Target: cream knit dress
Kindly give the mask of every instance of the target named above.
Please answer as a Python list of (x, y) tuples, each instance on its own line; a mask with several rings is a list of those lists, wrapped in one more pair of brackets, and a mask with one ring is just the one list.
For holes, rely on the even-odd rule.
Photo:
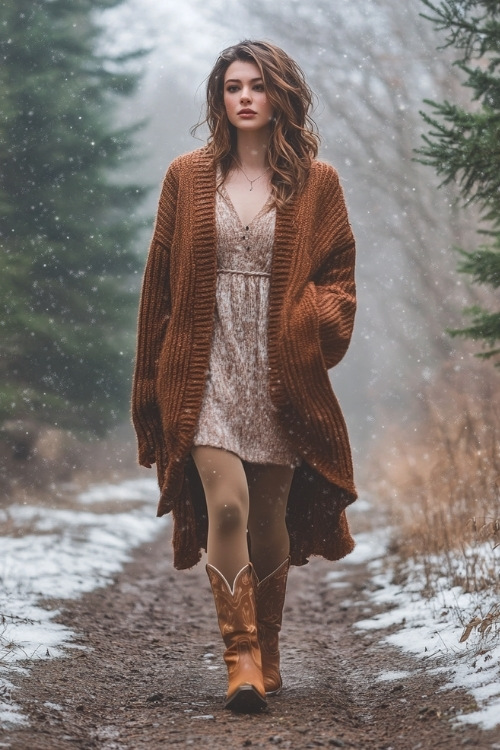
[(247, 227), (242, 224), (225, 189), (222, 185), (216, 193), (217, 262), (216, 308), (209, 370), (203, 401), (193, 444), (217, 447), (233, 452), (243, 460), (253, 463), (297, 466), (300, 462), (291, 447), (286, 433), (279, 423), (269, 395), (267, 342), (268, 298), (276, 213), (267, 202)]

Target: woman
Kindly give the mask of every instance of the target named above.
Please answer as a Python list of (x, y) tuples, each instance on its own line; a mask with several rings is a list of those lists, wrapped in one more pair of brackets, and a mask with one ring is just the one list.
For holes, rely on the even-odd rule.
[(204, 548), (222, 636), (229, 679), (226, 706), (234, 711), (256, 711), (266, 706), (266, 696), (281, 690), (278, 642), (289, 564), (304, 565), (312, 553), (335, 561), (354, 548), (343, 509), (356, 498), (348, 439), (342, 415), (326, 372), (341, 360), (349, 345), (355, 311), (354, 242), (337, 173), (331, 166), (316, 160), (318, 140), (308, 115), (312, 95), (298, 66), (283, 50), (267, 42), (245, 41), (222, 52), (207, 81), (207, 119), (210, 135), (206, 146), (176, 159), (169, 167), (163, 185), (142, 289), (132, 413), (139, 443), (139, 464), (149, 467), (156, 461), (161, 494), (157, 515), (174, 512), (174, 565), (180, 569), (196, 565)]

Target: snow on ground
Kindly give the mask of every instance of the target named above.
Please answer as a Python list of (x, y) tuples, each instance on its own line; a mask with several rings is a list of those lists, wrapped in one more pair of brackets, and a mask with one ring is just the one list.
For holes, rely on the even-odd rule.
[[(465, 642), (459, 643), (465, 627), (475, 616), (483, 620), (488, 612), (498, 605), (490, 588), (479, 593), (466, 593), (461, 586), (452, 586), (444, 575), (436, 578), (434, 595), (428, 597), (424, 591), (426, 577), (422, 568), (415, 564), (407, 572), (404, 583), (395, 583), (390, 558), (387, 552), (388, 532), (378, 530), (356, 535), (357, 545), (353, 553), (341, 562), (348, 564), (368, 563), (374, 590), (370, 596), (373, 603), (386, 608), (381, 613), (358, 621), (355, 626), (362, 630), (393, 629), (381, 640), (425, 661), (430, 672), (442, 672), (448, 680), (443, 689), (463, 688), (470, 692), (477, 705), (477, 710), (457, 717), (458, 722), (479, 724), (486, 731), (500, 724), (500, 626), (494, 622), (488, 632), (481, 634), (475, 628)], [(486, 547), (474, 550), (475, 559), (482, 554), (489, 565), (498, 565), (500, 550)], [(376, 678), (381, 681), (403, 679), (408, 675), (404, 672), (383, 672)], [(342, 588), (341, 570), (326, 576), (332, 587)], [(449, 560), (444, 561), (433, 560), (433, 568), (446, 571), (450, 566)], [(460, 568), (462, 561), (457, 552), (456, 569)]]
[[(100, 586), (105, 586), (130, 558), (131, 550), (163, 531), (165, 522), (155, 518), (154, 508), (158, 494), (156, 482), (148, 478), (119, 483), (96, 485), (77, 495), (70, 508), (17, 505), (0, 510), (0, 522), (9, 532), (1, 538), (0, 579), (0, 727), (24, 723), (25, 719), (15, 702), (15, 691), (9, 679), (13, 674), (28, 670), (30, 661), (58, 656), (69, 648), (79, 648), (72, 641), (73, 631), (53, 621), (59, 611), (42, 604), (47, 599), (73, 599)], [(500, 724), (500, 648), (498, 626), (481, 636), (475, 629), (465, 643), (459, 643), (465, 624), (480, 612), (483, 618), (495, 601), (464, 592), (459, 586), (449, 586), (445, 578), (436, 581), (437, 594), (429, 598), (424, 597), (424, 574), (418, 566), (413, 566), (404, 583), (394, 583), (387, 547), (389, 536), (387, 529), (358, 534), (355, 551), (344, 561), (345, 565), (368, 563), (373, 585), (372, 602), (383, 607), (382, 613), (357, 621), (356, 626), (363, 630), (392, 629), (382, 640), (427, 661), (428, 671), (442, 671), (448, 679), (446, 688), (461, 687), (471, 691), (478, 709), (458, 717), (460, 723), (477, 723), (487, 730)], [(345, 588), (342, 571), (328, 573), (327, 580), (335, 588)], [(383, 672), (376, 678), (381, 681), (406, 679), (407, 672)], [(492, 549), (484, 549), (491, 559)]]
[(13, 700), (13, 687), (9, 678), (14, 672), (26, 669), (30, 661), (63, 655), (65, 648), (77, 648), (71, 643), (74, 633), (54, 620), (59, 610), (43, 606), (43, 601), (49, 599), (73, 599), (98, 587), (105, 586), (130, 558), (131, 550), (164, 530), (166, 524), (155, 517), (155, 505), (158, 495), (157, 481), (145, 478), (125, 481), (117, 485), (105, 484), (93, 486), (76, 496), (68, 508), (16, 505), (0, 510), (0, 523), (8, 529), (8, 534), (1, 537), (0, 580), (0, 726), (24, 723), (24, 718)]

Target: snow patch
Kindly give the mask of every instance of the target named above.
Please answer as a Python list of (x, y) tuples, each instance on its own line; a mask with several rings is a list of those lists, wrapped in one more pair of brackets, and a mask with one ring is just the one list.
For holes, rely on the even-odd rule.
[(388, 542), (388, 531), (385, 529), (378, 529), (373, 531), (361, 533), (356, 535), (356, 545), (352, 553), (342, 559), (342, 564), (360, 564), (372, 561), (385, 555)]
[[(483, 617), (497, 605), (491, 585), (479, 593), (467, 593), (459, 586), (452, 586), (444, 575), (435, 581), (435, 594), (429, 597), (424, 590), (426, 577), (421, 566), (413, 563), (404, 583), (394, 583), (391, 567), (387, 560), (388, 530), (358, 534), (356, 549), (342, 563), (353, 564), (368, 563), (374, 590), (370, 595), (372, 603), (385, 608), (382, 612), (359, 620), (354, 624), (359, 630), (370, 631), (392, 628), (393, 632), (383, 638), (383, 642), (391, 644), (418, 658), (440, 657), (441, 666), (433, 668), (426, 667), (429, 674), (442, 673), (448, 680), (442, 690), (463, 688), (472, 695), (478, 707), (475, 711), (455, 717), (458, 723), (476, 724), (487, 730), (500, 725), (500, 626), (494, 624), (487, 633), (480, 634), (474, 629), (465, 642), (460, 643), (465, 625), (477, 616)], [(475, 566), (488, 572), (498, 564), (500, 548), (493, 550), (488, 544), (471, 551)], [(469, 561), (463, 552), (457, 554), (453, 569), (458, 581)], [(383, 672), (376, 679), (381, 681), (408, 677), (408, 672)], [(327, 574), (326, 579), (335, 589), (341, 582), (342, 570)], [(450, 558), (446, 560), (435, 559), (432, 566), (436, 570), (450, 570)]]
[[(151, 539), (165, 527), (155, 516), (154, 508), (158, 495), (156, 480), (140, 479), (126, 481), (117, 485), (96, 485), (77, 497), (78, 505), (116, 502), (117, 512), (105, 513), (77, 510), (14, 505), (2, 511), (14, 536), (2, 536), (2, 555), (0, 564), (0, 726), (27, 723), (12, 699), (13, 687), (6, 675), (18, 669), (15, 663), (61, 656), (69, 646), (77, 648), (72, 642), (74, 632), (53, 620), (60, 610), (43, 606), (41, 602), (48, 599), (73, 599), (108, 584), (130, 558), (131, 550)], [(120, 502), (136, 502), (139, 506), (122, 512), (120, 508)], [(22, 535), (23, 529), (28, 527), (29, 534)]]
[[(2, 673), (6, 672), (5, 668), (0, 667), (0, 728), (14, 728), (28, 725), (28, 721), (23, 715), (20, 708), (13, 699), (13, 695), (16, 689), (7, 677), (2, 677)], [(18, 673), (26, 673), (26, 670), (17, 667), (14, 671)], [(4, 747), (3, 746), (0, 740), (0, 747)]]
[(391, 670), (380, 673), (375, 680), (380, 682), (391, 681), (396, 681), (408, 678), (410, 676), (410, 672), (406, 671), (389, 671)]
[(153, 491), (157, 496), (158, 490), (156, 481), (151, 479), (145, 479), (141, 480), (131, 480), (125, 481), (118, 485), (104, 484), (97, 484), (92, 486), (87, 490), (79, 494), (78, 499), (80, 503), (85, 504), (104, 503), (102, 502), (121, 500), (128, 501), (135, 500), (148, 502), (151, 498)]

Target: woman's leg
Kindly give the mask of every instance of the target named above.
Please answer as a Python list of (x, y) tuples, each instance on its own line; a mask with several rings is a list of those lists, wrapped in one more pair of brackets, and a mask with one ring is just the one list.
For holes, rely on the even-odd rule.
[(251, 561), (255, 568), (258, 578), (262, 580), (277, 568), (288, 557), (290, 545), (288, 532), (285, 521), (288, 497), (293, 475), (294, 469), (286, 466), (250, 464), (244, 463), (248, 482), (249, 502), (248, 528), (250, 539)]
[(259, 579), (256, 589), (256, 602), (259, 644), (261, 652), (264, 686), (267, 694), (277, 694), (283, 685), (280, 670), (279, 635), (281, 627), (289, 564), (289, 537), (285, 521), (288, 496), (294, 470), (289, 467), (246, 465), (250, 496), (249, 526), (251, 558)]
[(249, 507), (249, 498), (247, 480), (242, 462), (238, 456), (225, 450), (208, 446), (197, 446), (192, 449), (192, 455), (200, 476), (206, 498), (208, 517), (207, 562), (223, 574), (231, 586), (237, 574), (249, 561), (247, 538), (247, 527)]
[(247, 527), (249, 502), (247, 481), (241, 460), (230, 452), (207, 446), (198, 446), (191, 450), (205, 491), (208, 513), (207, 571), (214, 598), (220, 630), (226, 647), (224, 658), (228, 671), (228, 687), (225, 706), (234, 711), (252, 712), (259, 711), (266, 706), (261, 654), (257, 631), (256, 592), (256, 577), (249, 560), (247, 538)]

